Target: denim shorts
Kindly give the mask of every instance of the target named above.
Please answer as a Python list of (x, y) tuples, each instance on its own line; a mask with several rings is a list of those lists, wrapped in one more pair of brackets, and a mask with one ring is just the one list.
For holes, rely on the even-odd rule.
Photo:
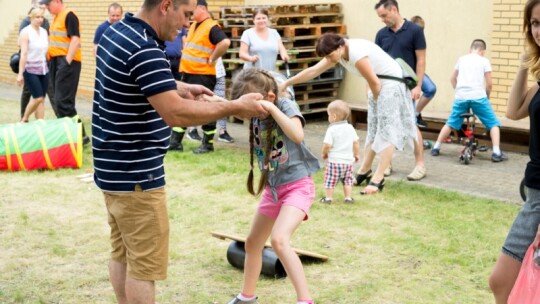
[(529, 188), (527, 188), (527, 200), (517, 216), (508, 234), (501, 252), (513, 258), (521, 263), (527, 250), (535, 238), (540, 222), (540, 190)]
[(461, 114), (469, 112), (469, 109), (472, 109), (472, 111), (480, 120), (485, 127), (489, 130), (494, 127), (501, 125), (494, 111), (488, 98), (482, 98), (475, 100), (454, 100), (452, 111), (446, 123), (446, 125), (450, 126), (451, 128), (459, 130), (461, 127), (464, 119), (460, 117)]
[(423, 94), (423, 96), (430, 99), (431, 98), (433, 98), (436, 93), (437, 88), (436, 87), (436, 86), (429, 76), (426, 74), (424, 74), (424, 77), (422, 83), (421, 90)]

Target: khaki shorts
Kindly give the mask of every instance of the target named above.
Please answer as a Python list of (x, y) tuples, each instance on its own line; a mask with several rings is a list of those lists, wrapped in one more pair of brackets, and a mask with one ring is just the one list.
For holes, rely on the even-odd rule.
[(127, 274), (133, 278), (146, 281), (165, 280), (167, 276), (169, 237), (169, 223), (167, 211), (165, 189), (161, 188), (144, 192), (137, 186), (134, 192), (104, 192), (105, 201), (108, 213), (108, 221), (111, 228), (111, 259), (118, 262), (127, 264)]

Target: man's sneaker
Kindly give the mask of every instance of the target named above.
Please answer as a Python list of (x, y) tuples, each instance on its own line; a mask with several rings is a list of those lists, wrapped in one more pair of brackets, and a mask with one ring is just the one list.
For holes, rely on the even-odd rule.
[(256, 297), (253, 299), (247, 301), (243, 301), (239, 299), (237, 298), (239, 297), (235, 297), (235, 298), (231, 300), (228, 304), (253, 304), (257, 303), (257, 297)]
[(407, 179), (410, 181), (417, 181), (423, 179), (426, 175), (426, 171), (425, 167), (416, 166), (412, 172), (407, 176)]
[(431, 155), (434, 156), (439, 156), (440, 152), (440, 149), (438, 148), (432, 148), (431, 151)]
[(500, 154), (492, 153), (492, 154), (491, 158), (492, 162), (500, 162), (508, 159), (506, 155), (505, 154), (501, 152)]
[(85, 145), (89, 144), (91, 140), (90, 139), (88, 136), (84, 136), (82, 141), (83, 145)]
[(423, 128), (427, 127), (427, 123), (422, 119), (422, 116), (420, 112), (416, 117), (416, 123), (418, 127), (423, 127)]
[(197, 141), (202, 141), (202, 138), (200, 137), (196, 128), (193, 128), (191, 131), (187, 132), (187, 136), (190, 140)]
[(229, 143), (233, 143), (234, 142), (234, 138), (233, 138), (229, 135), (227, 131), (223, 131), (225, 132), (221, 134), (219, 134), (218, 139), (218, 141)]

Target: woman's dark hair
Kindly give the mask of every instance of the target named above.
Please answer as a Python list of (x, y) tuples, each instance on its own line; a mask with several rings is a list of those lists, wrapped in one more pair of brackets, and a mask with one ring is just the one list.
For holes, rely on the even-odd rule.
[(262, 14), (267, 16), (268, 18), (269, 16), (269, 14), (267, 9), (265, 8), (257, 8), (253, 11), (252, 18), (252, 19), (256, 19), (255, 18), (257, 14)]
[(320, 37), (317, 43), (316, 48), (316, 54), (320, 57), (324, 57), (328, 55), (333, 52), (341, 46), (345, 45), (345, 39), (339, 35), (335, 33), (331, 32), (327, 32)]
[[(278, 97), (278, 86), (273, 76), (265, 70), (257, 68), (243, 69), (234, 79), (231, 90), (232, 99), (237, 99), (241, 96), (248, 93), (261, 93), (266, 100), (269, 92), (273, 92)], [(256, 192), (253, 185), (254, 174), (253, 170), (254, 166), (255, 145), (254, 144), (256, 139), (254, 119), (250, 119), (249, 132), (250, 156), (250, 170), (247, 181), (247, 188), (249, 193), (253, 195), (257, 195), (261, 194), (268, 180), (269, 161), (273, 145), (272, 134), (275, 124), (276, 123), (270, 115), (266, 121), (266, 136), (264, 150), (264, 158), (263, 162), (264, 166), (261, 170), (261, 175)], [(262, 130), (257, 130), (259, 138), (262, 138)]]

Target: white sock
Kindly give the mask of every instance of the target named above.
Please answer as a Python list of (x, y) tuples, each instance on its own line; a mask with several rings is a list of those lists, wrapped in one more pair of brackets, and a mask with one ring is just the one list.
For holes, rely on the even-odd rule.
[(434, 144), (433, 149), (440, 149), (441, 144), (442, 143), (438, 141)]
[(494, 146), (492, 147), (493, 153), (494, 153), (498, 155), (501, 154), (501, 151), (499, 146)]
[(239, 293), (237, 297), (239, 300), (244, 301), (249, 301), (255, 298), (255, 295), (254, 295), (250, 297), (246, 297), (241, 293)]
[(314, 304), (314, 302), (312, 301), (299, 301), (301, 300), (297, 301), (297, 304)]

